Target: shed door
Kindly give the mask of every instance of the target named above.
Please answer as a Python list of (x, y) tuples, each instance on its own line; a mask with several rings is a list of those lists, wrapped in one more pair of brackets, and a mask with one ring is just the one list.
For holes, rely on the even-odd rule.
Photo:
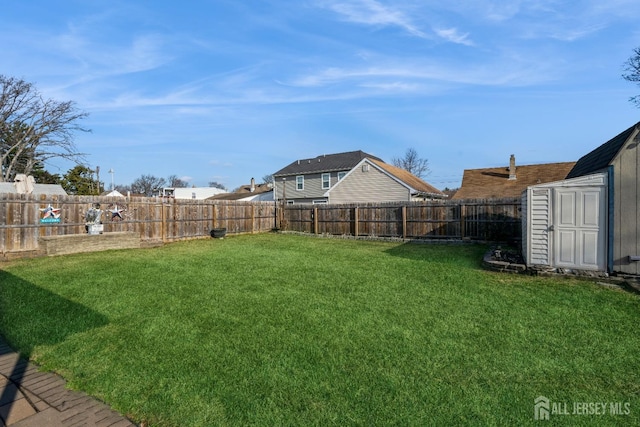
[(592, 187), (587, 189), (574, 189), (560, 188), (556, 189), (554, 198), (555, 210), (554, 227), (555, 231), (554, 248), (554, 258), (556, 266), (569, 268), (595, 270), (606, 270), (606, 234), (604, 188), (600, 187)]

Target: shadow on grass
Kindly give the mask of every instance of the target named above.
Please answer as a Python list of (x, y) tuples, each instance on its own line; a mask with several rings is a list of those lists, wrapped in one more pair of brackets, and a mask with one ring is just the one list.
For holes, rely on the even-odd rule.
[(5, 271), (0, 270), (0, 324), (0, 333), (13, 345), (17, 346), (23, 355), (29, 357), (35, 346), (56, 344), (65, 340), (68, 336), (108, 324), (107, 317), (83, 305), (65, 298)]
[[(0, 269), (0, 357), (14, 353), (9, 347), (2, 345), (4, 339), (24, 356), (29, 357), (37, 346), (44, 345), (53, 345), (64, 341), (68, 336), (108, 324), (107, 317), (80, 304), (69, 300)], [(26, 360), (17, 360), (12, 366), (4, 366), (5, 375), (17, 386), (21, 385), (27, 366)], [(16, 396), (18, 388), (13, 386), (6, 386), (0, 396), (0, 401), (10, 406)]]
[(454, 266), (461, 262), (470, 267), (482, 268), (482, 257), (487, 250), (488, 246), (483, 244), (461, 243), (422, 242), (408, 242), (401, 245), (395, 246), (385, 251), (389, 255), (417, 261), (434, 261), (450, 263)]

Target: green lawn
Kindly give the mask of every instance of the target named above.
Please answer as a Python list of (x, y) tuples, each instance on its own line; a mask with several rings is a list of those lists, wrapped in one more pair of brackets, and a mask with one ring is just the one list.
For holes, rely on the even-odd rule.
[(45, 367), (65, 375), (70, 385), (100, 398), (133, 419), (163, 426), (254, 425), (534, 425), (534, 399), (541, 395), (572, 410), (574, 402), (628, 403), (630, 415), (601, 415), (551, 415), (550, 425), (640, 425), (640, 298), (633, 294), (603, 288), (589, 282), (497, 274), (479, 268), (484, 247), (469, 245), (426, 245), (314, 238), (290, 235), (265, 234), (174, 243), (161, 248), (105, 252), (20, 261), (0, 266), (0, 333), (15, 347)]

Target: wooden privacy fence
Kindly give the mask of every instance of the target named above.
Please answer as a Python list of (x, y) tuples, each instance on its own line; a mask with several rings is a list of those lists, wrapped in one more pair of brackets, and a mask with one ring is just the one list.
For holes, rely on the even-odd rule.
[[(39, 237), (86, 234), (85, 217), (88, 210), (99, 203), (102, 213), (104, 232), (133, 232), (140, 236), (142, 242), (165, 242), (209, 236), (213, 228), (226, 228), (228, 234), (267, 232), (277, 227), (282, 230), (320, 234), (403, 238), (408, 239), (466, 239), (488, 241), (511, 241), (521, 239), (520, 198), (502, 199), (371, 204), (329, 205), (277, 205), (272, 202), (249, 202), (151, 198), (138, 197), (128, 198), (89, 196), (38, 196), (11, 194), (0, 194), (0, 254), (39, 250)], [(48, 208), (54, 209), (54, 218), (43, 219)]]
[[(101, 207), (104, 232), (136, 232), (143, 242), (166, 242), (208, 236), (213, 228), (226, 228), (228, 234), (252, 233), (270, 231), (275, 227), (276, 207), (273, 202), (250, 202), (152, 198), (138, 197), (125, 198), (90, 196), (37, 196), (14, 194), (0, 194), (0, 254), (13, 252), (38, 250), (38, 241), (39, 237), (78, 234), (86, 234), (85, 223), (85, 213), (97, 203)], [(53, 215), (59, 215), (58, 219), (51, 217), (44, 220), (45, 210), (49, 207), (56, 210)]]
[(462, 200), (373, 204), (327, 205), (287, 205), (279, 214), (279, 227), (284, 230), (320, 234), (361, 236), (394, 237), (409, 239), (467, 239), (487, 241), (509, 241), (521, 239), (521, 198), (508, 199)]

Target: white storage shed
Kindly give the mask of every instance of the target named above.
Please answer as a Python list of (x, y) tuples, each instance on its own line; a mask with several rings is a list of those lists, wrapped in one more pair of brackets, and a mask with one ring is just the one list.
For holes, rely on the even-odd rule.
[(523, 252), (527, 265), (584, 270), (596, 270), (609, 273), (640, 275), (640, 121), (580, 158), (564, 180), (529, 187), (523, 193)]
[(544, 266), (569, 269), (607, 271), (607, 173), (598, 173), (581, 177), (528, 187), (523, 193), (522, 204), (523, 254), (528, 266)]

